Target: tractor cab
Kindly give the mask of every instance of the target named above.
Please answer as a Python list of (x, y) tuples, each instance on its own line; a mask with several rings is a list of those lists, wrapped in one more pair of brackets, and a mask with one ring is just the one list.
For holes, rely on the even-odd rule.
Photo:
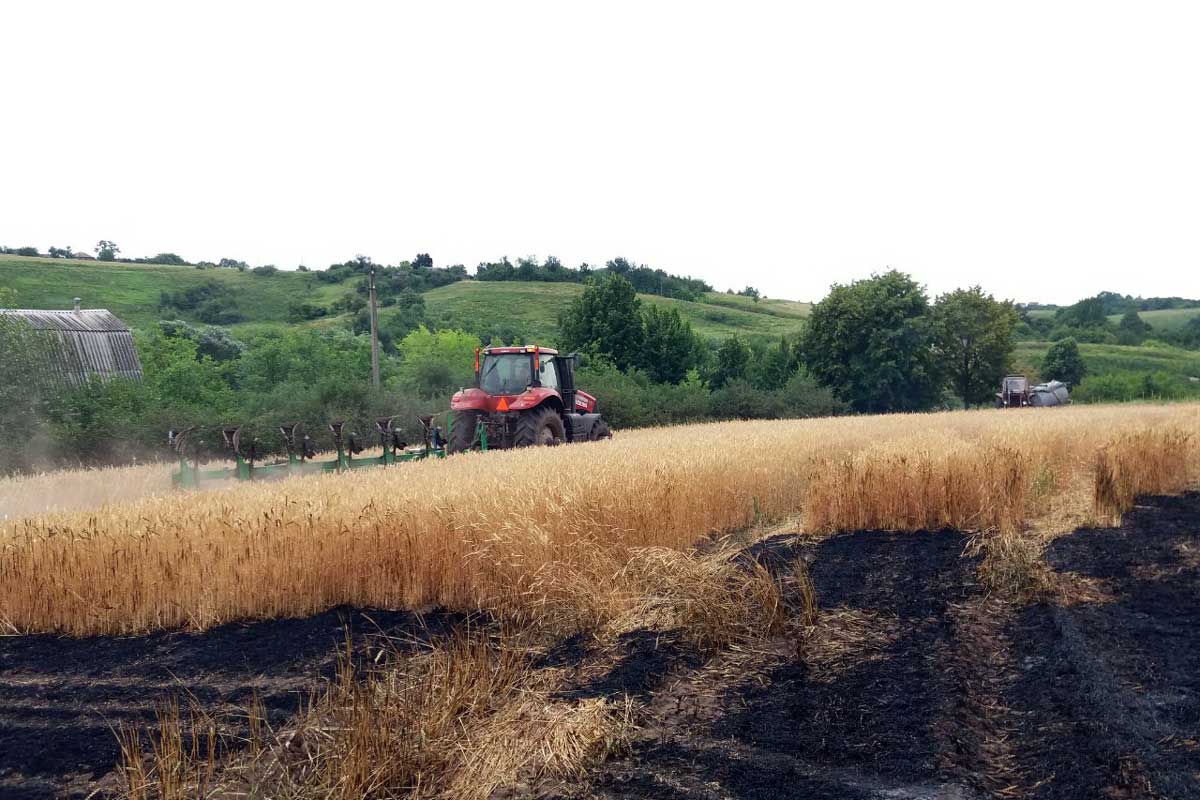
[(555, 444), (607, 437), (611, 435), (596, 410), (596, 398), (576, 388), (574, 375), (578, 359), (574, 354), (564, 355), (553, 349), (531, 345), (484, 348), (476, 351), (474, 386), (460, 390), (451, 398), (450, 452), (482, 447), (493, 449), (541, 444)]

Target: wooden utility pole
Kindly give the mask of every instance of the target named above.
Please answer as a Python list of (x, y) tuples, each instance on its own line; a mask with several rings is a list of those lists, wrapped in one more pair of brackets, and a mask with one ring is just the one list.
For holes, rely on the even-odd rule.
[(375, 277), (375, 269), (371, 268), (369, 275), (369, 311), (370, 317), (371, 351), (372, 385), (376, 389), (380, 388), (380, 373), (377, 304), (377, 299)]

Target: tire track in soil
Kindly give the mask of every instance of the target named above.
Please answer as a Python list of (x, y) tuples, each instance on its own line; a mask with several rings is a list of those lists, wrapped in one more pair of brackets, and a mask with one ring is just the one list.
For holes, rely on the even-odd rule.
[(1003, 624), (994, 607), (985, 603), (974, 578), (975, 560), (961, 557), (967, 539), (954, 532), (903, 534), (873, 531), (838, 535), (811, 545), (790, 536), (775, 536), (752, 547), (749, 553), (771, 569), (781, 569), (798, 555), (806, 559), (822, 613), (811, 639), (802, 644), (804, 658), (796, 659), (797, 641), (779, 640), (758, 653), (730, 653), (659, 691), (649, 706), (644, 732), (629, 756), (601, 767), (590, 788), (569, 796), (683, 798), (962, 798), (978, 797), (979, 775), (1006, 786), (1014, 780), (1001, 715), (994, 715), (1008, 664), (991, 656)]
[(1177, 497), (1144, 498), (1119, 528), (1081, 529), (1052, 543), (1046, 556), (1066, 587), (1083, 580), (1101, 583), (1106, 591), (1056, 605), (1033, 606), (1023, 610), (1011, 626), (1014, 654), (1024, 673), (1010, 690), (1009, 703), (1022, 711), (1020, 769), (1036, 779), (1028, 796), (1040, 800), (1076, 798), (1169, 798), (1173, 800), (1200, 799), (1200, 492)]
[(776, 571), (800, 554), (808, 562), (822, 612), (797, 658), (797, 641), (778, 640), (758, 652), (730, 652), (650, 693), (644, 731), (628, 756), (599, 767), (589, 784), (559, 797), (712, 799), (723, 798), (1032, 798), (1040, 800), (1200, 799), (1200, 492), (1173, 498), (1149, 498), (1116, 529), (1082, 529), (1052, 542), (1046, 558), (1057, 574), (1061, 597), (1021, 608), (985, 596), (975, 582), (975, 560), (960, 557), (965, 539), (951, 532), (908, 534), (865, 532), (838, 535), (812, 545), (790, 536), (776, 536), (752, 547), (749, 553)]
[(1020, 675), (1011, 658), (1011, 645), (1006, 628), (1014, 613), (1011, 605), (994, 598), (980, 597), (958, 605), (951, 604), (948, 609), (953, 631), (951, 638), (939, 650), (936, 661), (944, 668), (951, 689), (934, 730), (941, 744), (940, 767), (946, 775), (956, 775), (962, 783), (972, 786), (983, 795), (1001, 797), (1026, 795), (1028, 779), (1020, 769), (1013, 741), (1019, 722), (1016, 712), (1008, 706), (1005, 698), (1006, 690)]

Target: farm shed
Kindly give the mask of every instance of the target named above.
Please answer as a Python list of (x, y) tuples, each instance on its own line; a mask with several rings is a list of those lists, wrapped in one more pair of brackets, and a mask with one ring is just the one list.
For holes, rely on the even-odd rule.
[[(71, 310), (42, 310), (0, 309), (0, 337), (23, 338), (21, 346), (36, 352), (35, 364), (45, 369), (37, 377), (46, 383), (71, 386), (83, 384), (93, 377), (104, 379), (119, 377), (140, 380), (143, 376), (131, 330), (107, 309), (79, 309)], [(5, 376), (4, 380), (11, 380), (13, 376)]]

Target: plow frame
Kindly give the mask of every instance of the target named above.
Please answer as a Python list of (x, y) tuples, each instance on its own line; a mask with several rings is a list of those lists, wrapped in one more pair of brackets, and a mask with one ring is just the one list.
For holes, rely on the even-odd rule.
[(256, 439), (244, 452), (241, 443), (241, 427), (227, 428), (222, 431), (226, 446), (233, 454), (234, 466), (221, 468), (201, 468), (198, 455), (190, 456), (186, 453), (192, 428), (169, 432), (169, 442), (179, 455), (178, 470), (172, 474), (172, 485), (185, 489), (199, 488), (204, 482), (233, 480), (240, 481), (269, 480), (298, 475), (328, 473), (342, 473), (356, 470), (445, 457), (446, 449), (439, 430), (432, 426), (432, 417), (420, 417), (425, 432), (421, 446), (405, 447), (393, 425), (394, 417), (377, 419), (376, 426), (383, 452), (379, 456), (356, 457), (355, 453), (361, 451), (354, 434), (350, 434), (348, 442), (343, 435), (344, 422), (332, 422), (329, 427), (333, 433), (336, 457), (330, 460), (312, 460), (311, 443), (298, 424), (279, 426), (287, 445), (287, 460), (256, 465)]

